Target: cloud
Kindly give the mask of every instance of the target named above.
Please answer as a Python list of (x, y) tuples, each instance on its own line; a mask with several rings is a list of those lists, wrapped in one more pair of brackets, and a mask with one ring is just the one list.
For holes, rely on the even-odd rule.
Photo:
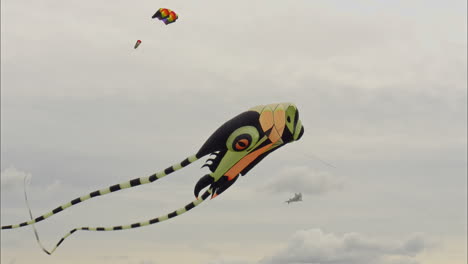
[(253, 264), (253, 262), (245, 261), (247, 260), (240, 259), (236, 257), (224, 257), (217, 259), (210, 262), (207, 264)]
[(330, 174), (330, 173), (321, 171), (319, 172), (312, 169), (307, 166), (296, 166), (281, 170), (273, 180), (268, 183), (264, 188), (267, 191), (273, 193), (287, 193), (300, 192), (313, 195), (319, 195), (342, 187), (342, 183), (340, 179)]
[(30, 173), (24, 172), (17, 169), (13, 167), (11, 167), (4, 169), (1, 173), (1, 187), (2, 191), (5, 190), (10, 190), (14, 189), (19, 188), (23, 185), (24, 178), (26, 177), (30, 177), (31, 175)]
[(140, 264), (157, 264), (155, 262), (148, 260), (144, 260), (140, 262), (138, 263)]
[[(2, 190), (12, 190), (18, 188), (23, 188), (24, 177), (27, 177), (26, 181), (28, 186), (31, 181), (32, 174), (17, 169), (13, 167), (5, 168), (1, 173), (1, 184)], [(56, 192), (63, 189), (63, 185), (59, 180), (55, 180), (49, 183), (45, 183), (41, 182), (40, 186), (36, 186), (32, 185), (31, 188), (34, 191), (38, 191), (42, 193), (51, 193)]]
[(287, 247), (270, 256), (264, 258), (259, 262), (262, 264), (296, 264), (300, 263), (315, 264), (375, 264), (418, 263), (413, 257), (419, 254), (429, 246), (429, 242), (421, 235), (415, 235), (403, 241), (394, 241), (379, 239), (374, 239), (358, 233), (347, 233), (342, 235), (338, 235), (331, 233), (325, 233), (319, 229), (311, 229), (305, 230), (297, 231), (288, 242)]

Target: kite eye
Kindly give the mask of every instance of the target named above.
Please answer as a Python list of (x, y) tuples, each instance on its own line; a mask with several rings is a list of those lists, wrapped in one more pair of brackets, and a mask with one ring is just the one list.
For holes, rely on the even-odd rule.
[(229, 137), (226, 143), (226, 145), (229, 150), (237, 152), (244, 151), (251, 149), (259, 139), (259, 134), (256, 128), (252, 126), (244, 126), (234, 131)]
[(237, 137), (236, 138), (233, 143), (233, 149), (237, 151), (241, 151), (244, 150), (249, 147), (250, 143), (252, 139), (250, 135), (246, 134), (243, 134)]

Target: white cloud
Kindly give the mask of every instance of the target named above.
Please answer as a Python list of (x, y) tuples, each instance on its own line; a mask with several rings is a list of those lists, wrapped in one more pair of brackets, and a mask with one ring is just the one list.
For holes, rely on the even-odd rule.
[(271, 180), (264, 188), (266, 190), (273, 193), (291, 193), (300, 192), (313, 195), (319, 195), (342, 187), (342, 183), (341, 179), (327, 172), (314, 170), (307, 166), (296, 166), (283, 169), (278, 173), (276, 177)]
[(41, 182), (38, 177), (39, 182), (35, 184), (31, 184), (32, 180), (32, 174), (24, 171), (19, 170), (14, 167), (10, 167), (5, 169), (1, 172), (1, 187), (2, 191), (15, 191), (15, 193), (20, 193), (16, 191), (24, 189), (24, 181), (26, 177), (27, 192), (32, 194), (36, 197), (47, 197), (56, 195), (60, 192), (68, 192), (64, 188), (65, 186), (58, 180), (54, 180), (49, 183)]
[(288, 242), (286, 247), (269, 257), (266, 257), (259, 262), (263, 264), (296, 264), (300, 263), (315, 264), (366, 264), (417, 263), (413, 257), (419, 254), (428, 247), (429, 243), (425, 238), (420, 235), (415, 235), (403, 241), (395, 241), (371, 238), (367, 236), (357, 233), (347, 233), (342, 235), (338, 235), (331, 233), (325, 233), (319, 229), (310, 229), (296, 232)]
[(21, 171), (13, 167), (11, 167), (4, 169), (1, 173), (1, 183), (2, 191), (5, 190), (10, 190), (14, 189), (19, 188), (23, 185), (24, 178), (29, 176), (30, 178), (31, 174), (23, 171)]

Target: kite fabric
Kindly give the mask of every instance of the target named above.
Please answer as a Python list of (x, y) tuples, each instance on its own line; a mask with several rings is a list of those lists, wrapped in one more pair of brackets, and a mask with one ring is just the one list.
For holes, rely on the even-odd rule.
[(167, 25), (173, 23), (178, 19), (178, 15), (173, 11), (169, 9), (165, 8), (160, 8), (152, 17), (153, 19), (157, 18), (161, 21), (162, 21)]
[[(195, 154), (188, 157), (181, 162), (173, 165), (163, 170), (146, 177), (137, 178), (95, 191), (75, 199), (58, 207), (47, 213), (35, 218), (31, 216), (31, 220), (18, 224), (1, 226), (1, 230), (12, 229), (32, 225), (34, 229), (34, 224), (42, 221), (68, 208), (92, 198), (104, 195), (121, 190), (153, 182), (187, 166), (207, 155), (214, 156), (208, 159), (202, 167), (207, 167), (211, 172), (200, 178), (193, 189), (196, 199), (184, 206), (168, 214), (145, 221), (124, 225), (105, 227), (77, 227), (68, 232), (55, 246), (52, 250), (46, 250), (42, 245), (36, 232), (36, 238), (43, 251), (50, 255), (56, 250), (65, 239), (79, 230), (88, 231), (110, 231), (131, 229), (146, 226), (164, 221), (182, 214), (196, 207), (211, 196), (212, 199), (224, 192), (237, 181), (239, 175), (244, 176), (265, 157), (270, 153), (289, 143), (299, 140), (302, 136), (304, 131), (297, 107), (291, 103), (280, 103), (278, 104), (262, 105), (254, 107), (238, 115), (225, 123), (212, 134)], [(205, 190), (201, 196), (199, 195), (204, 188)]]

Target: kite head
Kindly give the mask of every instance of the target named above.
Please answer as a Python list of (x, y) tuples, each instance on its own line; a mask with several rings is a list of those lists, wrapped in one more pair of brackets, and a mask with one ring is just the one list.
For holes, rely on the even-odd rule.
[(194, 191), (196, 198), (201, 190), (209, 185), (213, 198), (220, 194), (230, 187), (237, 179), (239, 175), (244, 175), (270, 153), (288, 143), (299, 140), (302, 136), (304, 131), (297, 107), (291, 103), (281, 103), (279, 104), (262, 105), (253, 108), (235, 117), (224, 124), (214, 132), (200, 149), (196, 155), (198, 157), (202, 157), (209, 154), (216, 157), (207, 160), (204, 166), (208, 167), (212, 172), (204, 176), (197, 182)]

